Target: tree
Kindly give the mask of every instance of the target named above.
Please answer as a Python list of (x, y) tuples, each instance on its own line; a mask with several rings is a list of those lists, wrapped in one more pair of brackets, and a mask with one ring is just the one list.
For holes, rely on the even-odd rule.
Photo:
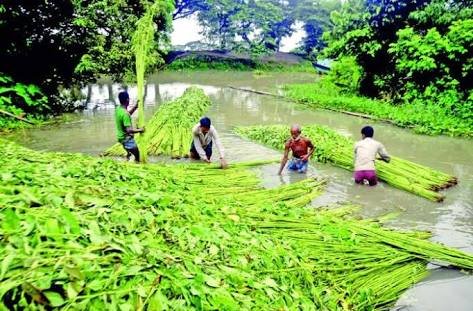
[[(118, 81), (123, 79), (128, 74), (134, 71), (134, 56), (131, 47), (131, 38), (136, 27), (136, 24), (140, 17), (145, 13), (146, 7), (154, 3), (156, 1), (127, 0), (97, 0), (93, 1), (83, 0), (75, 0), (75, 12), (76, 16), (74, 23), (85, 29), (88, 35), (87, 40), (84, 42), (87, 47), (87, 51), (83, 55), (79, 64), (77, 65), (76, 72), (82, 76), (96, 77), (98, 75), (107, 75)], [(168, 14), (173, 14), (168, 12), (164, 14), (160, 14), (154, 17), (154, 21), (158, 31), (155, 33), (156, 53), (164, 54), (169, 45), (168, 34), (171, 27)]]
[(293, 31), (292, 27), (294, 23), (294, 19), (292, 15), (292, 10), (289, 6), (294, 0), (289, 1), (265, 0), (239, 0), (235, 1), (225, 0), (207, 0), (207, 8), (198, 12), (199, 20), (203, 28), (203, 34), (207, 38), (219, 48), (223, 50), (241, 50), (248, 51), (256, 55), (278, 51), (283, 37), (291, 35)]
[(389, 96), (393, 96), (398, 87), (398, 79), (393, 75), (395, 64), (388, 52), (389, 46), (396, 38), (397, 31), (405, 27), (410, 13), (425, 7), (429, 0), (388, 0), (384, 1), (370, 0), (347, 0), (339, 12), (334, 12), (331, 17), (334, 26), (324, 38), (330, 43), (325, 51), (329, 57), (355, 56), (357, 61), (363, 68), (365, 73), (360, 85), (361, 93), (371, 96), (377, 96), (384, 92)]
[(324, 35), (329, 43), (325, 53), (336, 58), (352, 55), (363, 69), (364, 74), (360, 88), (361, 93), (371, 96), (386, 96), (398, 104), (411, 103), (422, 105), (436, 105), (457, 116), (469, 120), (473, 119), (473, 35), (473, 9), (471, 0), (452, 1), (448, 0), (391, 0), (382, 2), (371, 0), (349, 0), (339, 12), (334, 12), (331, 17), (335, 27)]
[[(85, 29), (75, 24), (74, 7), (71, 1), (61, 0), (55, 1), (13, 0), (5, 0), (2, 4), (4, 8), (0, 13), (0, 60), (0, 71), (10, 76), (19, 83), (39, 85), (47, 95), (56, 94), (58, 85), (69, 86), (74, 82), (73, 72), (80, 59), (87, 49), (84, 43), (88, 35)], [(59, 109), (54, 101), (49, 104), (53, 110)]]
[(326, 45), (325, 41), (323, 38), (323, 33), (330, 30), (332, 27), (332, 23), (330, 19), (330, 13), (340, 8), (341, 4), (340, 0), (323, 0), (319, 1), (309, 0), (304, 0), (298, 1), (294, 4), (295, 8), (293, 14), (295, 19), (303, 22), (303, 28), (306, 34), (301, 43), (302, 47), (306, 54), (318, 54)]
[(234, 17), (242, 8), (242, 1), (224, 0), (208, 0), (208, 9), (200, 11), (198, 15), (199, 22), (203, 28), (202, 34), (213, 44), (222, 50), (231, 49), (234, 45), (234, 43), (236, 32), (235, 24), (233, 23)]
[[(2, 60), (0, 64), (0, 71), (9, 76), (18, 83), (38, 85), (50, 99), (49, 104), (52, 112), (61, 112), (64, 107), (56, 97), (59, 93), (58, 87), (69, 87), (73, 84), (81, 84), (103, 75), (108, 75), (117, 80), (122, 80), (125, 74), (134, 70), (134, 58), (131, 47), (131, 37), (137, 21), (147, 6), (155, 2), (151, 0), (71, 0), (43, 1), (5, 0), (0, 11), (0, 56)], [(167, 34), (170, 27), (169, 18), (173, 12), (167, 12), (155, 16), (154, 20), (157, 30), (155, 40), (158, 53), (163, 53), (169, 42)], [(160, 0), (162, 1), (173, 2), (172, 0)]]
[(186, 18), (200, 11), (208, 10), (209, 8), (207, 2), (204, 0), (175, 0), (175, 9), (172, 16), (173, 20), (181, 19), (182, 18)]

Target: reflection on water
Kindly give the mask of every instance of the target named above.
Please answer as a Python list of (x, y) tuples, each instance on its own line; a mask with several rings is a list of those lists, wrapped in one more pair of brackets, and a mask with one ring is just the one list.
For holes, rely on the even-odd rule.
[(473, 277), (468, 277), (459, 272), (455, 272), (449, 269), (445, 269), (439, 268), (422, 282), (416, 285), (402, 296), (396, 304), (394, 310), (405, 311), (445, 310), (454, 311), (471, 311), (473, 308)]
[[(391, 212), (400, 212), (399, 216), (388, 224), (397, 228), (430, 230), (435, 240), (473, 253), (473, 141), (446, 137), (432, 137), (417, 135), (405, 130), (381, 123), (375, 123), (375, 137), (382, 142), (392, 154), (441, 170), (459, 177), (459, 185), (447, 191), (447, 200), (442, 203), (433, 203), (412, 194), (381, 184), (375, 188), (354, 185), (351, 172), (323, 164), (312, 166), (306, 175), (284, 173), (282, 177), (277, 176), (279, 164), (273, 164), (262, 167), (259, 171), (265, 186), (272, 187), (296, 181), (309, 176), (318, 176), (328, 179), (327, 191), (313, 203), (317, 206), (343, 201), (351, 201), (362, 205), (361, 214), (367, 217), (374, 217)], [(214, 103), (207, 114), (221, 134), (229, 162), (265, 159), (279, 159), (283, 153), (247, 141), (232, 134), (232, 128), (241, 125), (270, 124), (319, 124), (328, 126), (353, 139), (359, 139), (359, 131), (368, 121), (363, 119), (321, 110), (317, 111), (305, 110), (291, 103), (275, 98), (231, 89), (225, 86), (235, 86), (273, 92), (277, 92), (277, 84), (310, 81), (315, 78), (310, 75), (278, 74), (258, 79), (247, 73), (166, 73), (150, 78), (146, 87), (145, 110), (148, 119), (161, 103), (180, 96), (189, 85), (199, 85)], [(12, 138), (34, 149), (89, 153), (97, 155), (115, 142), (115, 132), (113, 114), (114, 101), (123, 86), (118, 84), (91, 85), (83, 90), (89, 100), (88, 111), (77, 115), (76, 121), (56, 127), (19, 131)], [(446, 304), (458, 306), (458, 310), (473, 309), (471, 287), (473, 277), (459, 280), (457, 272), (436, 269), (430, 278), (442, 278), (442, 286), (428, 280), (410, 291), (409, 310), (444, 310), (429, 295), (443, 298)], [(438, 295), (439, 291), (456, 292), (450, 298)], [(136, 87), (130, 86), (128, 90), (132, 99), (136, 98)]]

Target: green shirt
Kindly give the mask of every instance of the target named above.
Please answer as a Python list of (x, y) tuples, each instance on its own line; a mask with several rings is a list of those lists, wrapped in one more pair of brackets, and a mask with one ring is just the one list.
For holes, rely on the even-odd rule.
[(116, 108), (115, 113), (115, 118), (117, 134), (117, 140), (121, 143), (124, 141), (127, 135), (126, 128), (132, 126), (131, 116), (125, 108), (121, 106), (120, 106)]

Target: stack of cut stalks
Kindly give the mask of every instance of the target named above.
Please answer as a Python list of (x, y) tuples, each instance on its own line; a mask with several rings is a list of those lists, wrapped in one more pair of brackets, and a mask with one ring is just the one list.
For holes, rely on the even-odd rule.
[[(444, 195), (437, 191), (447, 188), (457, 184), (457, 178), (441, 172), (419, 164), (396, 157), (392, 157), (391, 162), (387, 163), (380, 161), (376, 161), (376, 169), (379, 178), (392, 186), (399, 188), (437, 202), (443, 201)], [(353, 151), (354, 141), (339, 134), (334, 131), (322, 126), (312, 125), (308, 125), (303, 127), (303, 134), (312, 140), (316, 148), (313, 159), (320, 162), (328, 162), (348, 170), (353, 170)], [(285, 142), (289, 137), (289, 128), (282, 125), (276, 125), (272, 126), (263, 126), (241, 127), (235, 130), (240, 135), (268, 146), (274, 148), (282, 150)]]

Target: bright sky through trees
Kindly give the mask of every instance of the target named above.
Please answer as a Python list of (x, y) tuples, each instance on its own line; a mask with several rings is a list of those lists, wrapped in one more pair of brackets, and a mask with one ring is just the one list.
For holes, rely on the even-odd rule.
[[(199, 33), (202, 29), (198, 22), (196, 15), (189, 17), (176, 20), (173, 21), (173, 31), (171, 37), (172, 45), (183, 45), (190, 42), (199, 41), (205, 38)], [(303, 38), (304, 34), (301, 23), (297, 23), (294, 28), (296, 29), (292, 36), (283, 38), (282, 40), (281, 51), (284, 52), (288, 52), (292, 50), (297, 47), (299, 42)]]

